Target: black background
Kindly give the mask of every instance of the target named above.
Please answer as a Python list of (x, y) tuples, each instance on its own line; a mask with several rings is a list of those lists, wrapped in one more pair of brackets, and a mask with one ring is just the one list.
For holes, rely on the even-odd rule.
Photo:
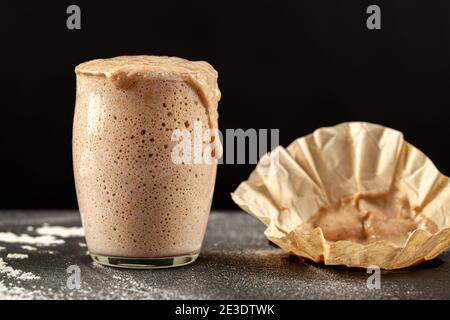
[[(74, 65), (89, 59), (127, 54), (175, 55), (194, 60), (207, 60), (219, 71), (219, 84), (223, 95), (220, 111), (220, 128), (280, 128), (280, 144), (285, 146), (298, 137), (309, 133), (319, 127), (352, 120), (363, 120), (379, 123), (403, 131), (407, 140), (424, 151), (444, 174), (450, 175), (450, 156), (448, 152), (450, 85), (450, 3), (446, 1), (350, 1), (346, 0), (260, 1), (127, 1), (55, 1), (3, 2), (0, 21), (1, 49), (0, 178), (0, 208), (76, 208), (71, 158), (71, 137), (75, 90)], [(217, 209), (236, 208), (228, 195), (252, 171), (253, 165), (220, 165), (213, 207)], [(71, 4), (80, 5), (82, 13), (82, 30), (66, 29), (66, 8)], [(366, 29), (366, 7), (375, 3), (381, 7), (382, 30)]]

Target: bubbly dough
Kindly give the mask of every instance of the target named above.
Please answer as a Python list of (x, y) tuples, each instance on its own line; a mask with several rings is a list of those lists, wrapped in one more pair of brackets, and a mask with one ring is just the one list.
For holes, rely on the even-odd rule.
[(321, 228), (325, 238), (329, 241), (349, 240), (355, 242), (365, 244), (381, 240), (388, 240), (397, 245), (403, 245), (408, 238), (410, 233), (418, 228), (425, 229), (432, 233), (436, 233), (437, 229), (433, 222), (423, 217), (416, 217), (406, 200), (385, 195), (368, 195), (342, 199), (339, 202), (327, 205), (321, 208), (318, 213), (311, 217), (307, 224), (309, 228)]
[(200, 249), (206, 227), (215, 181), (216, 165), (202, 164), (174, 164), (171, 160), (171, 151), (177, 142), (171, 139), (172, 133), (178, 129), (188, 130), (192, 136), (195, 122), (200, 122), (204, 131), (217, 125), (217, 117), (213, 116), (220, 96), (216, 82), (217, 74), (207, 62), (191, 62), (179, 58), (134, 56), (84, 62), (76, 68), (77, 78), (77, 93), (73, 132), (73, 158), (77, 196), (89, 251), (95, 254), (126, 257), (155, 257), (179, 255), (195, 252)]

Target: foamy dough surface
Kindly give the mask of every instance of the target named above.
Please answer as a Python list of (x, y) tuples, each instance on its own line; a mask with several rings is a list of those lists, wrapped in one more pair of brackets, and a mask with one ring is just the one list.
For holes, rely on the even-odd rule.
[[(201, 245), (209, 213), (217, 166), (202, 164), (176, 165), (171, 160), (171, 150), (177, 142), (170, 140), (174, 129), (187, 129), (192, 133), (195, 121), (201, 121), (203, 130), (208, 129), (209, 113), (202, 100), (199, 91), (180, 77), (152, 76), (142, 75), (165, 70), (187, 70), (183, 67), (155, 66), (152, 61), (172, 61), (181, 63), (182, 59), (146, 57), (118, 58), (91, 62), (77, 68), (77, 104), (74, 121), (73, 149), (74, 153), (74, 167), (78, 200), (89, 249), (91, 253), (119, 256), (151, 257), (184, 254), (198, 250)], [(110, 77), (121, 72), (134, 79), (133, 84), (125, 88), (117, 85)], [(215, 75), (211, 69), (207, 77)], [(217, 126), (216, 117), (212, 125)], [(204, 88), (209, 92), (212, 88)]]
[(178, 80), (181, 79), (189, 84), (196, 90), (205, 106), (208, 110), (212, 125), (217, 117), (217, 106), (221, 96), (217, 83), (218, 73), (210, 64), (204, 61), (191, 61), (176, 57), (139, 55), (141, 56), (122, 56), (106, 59), (99, 59), (88, 61), (77, 66), (75, 70), (77, 74), (104, 76), (108, 78), (117, 86), (122, 88), (126, 88), (132, 85), (135, 81), (145, 79), (156, 79), (154, 78)]
[[(204, 61), (191, 61), (177, 57), (161, 56), (141, 55), (139, 56), (122, 56), (105, 59), (96, 59), (79, 64), (76, 68), (76, 73), (80, 74), (103, 75), (111, 77), (120, 73), (130, 76), (145, 77), (150, 76), (158, 76), (165, 77), (176, 76), (182, 74), (201, 75), (205, 77), (209, 77), (213, 79), (217, 79), (217, 73), (211, 65)], [(219, 88), (210, 88), (216, 90)]]

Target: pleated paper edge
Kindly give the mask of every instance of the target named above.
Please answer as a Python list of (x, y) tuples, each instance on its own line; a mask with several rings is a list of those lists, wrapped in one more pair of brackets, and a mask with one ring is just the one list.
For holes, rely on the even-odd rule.
[[(410, 267), (435, 258), (450, 247), (450, 228), (446, 227), (433, 234), (421, 229), (417, 229), (411, 233), (404, 246), (399, 247), (386, 240), (378, 241), (368, 244), (360, 244), (345, 240), (333, 242), (327, 241), (324, 237), (321, 229), (317, 228), (308, 233), (302, 231), (298, 228), (285, 235), (277, 230), (273, 220), (265, 214), (258, 213), (258, 209), (250, 205), (237, 194), (247, 186), (254, 189), (248, 182), (260, 164), (251, 174), (248, 180), (242, 182), (231, 196), (233, 200), (241, 209), (257, 218), (267, 226), (265, 233), (266, 237), (285, 251), (317, 263), (322, 263), (326, 265), (343, 265), (348, 267), (363, 268), (374, 266), (388, 270)], [(279, 146), (273, 152), (285, 151), (289, 154), (285, 148)], [(449, 181), (450, 179), (444, 175), (436, 168), (438, 174)], [(416, 149), (405, 141), (403, 141), (410, 148)]]

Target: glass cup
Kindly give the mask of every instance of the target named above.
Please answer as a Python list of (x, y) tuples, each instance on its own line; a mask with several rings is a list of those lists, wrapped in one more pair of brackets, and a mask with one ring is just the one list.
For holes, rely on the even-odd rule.
[(217, 87), (217, 73), (209, 64), (174, 58), (147, 56), (129, 56), (87, 62), (76, 67), (77, 81), (76, 103), (73, 127), (73, 162), (77, 197), (88, 248), (91, 256), (96, 262), (107, 265), (128, 268), (162, 268), (186, 265), (197, 259), (204, 237), (212, 199), (217, 167), (216, 149), (218, 144), (214, 131), (217, 127), (216, 111), (220, 93)]

